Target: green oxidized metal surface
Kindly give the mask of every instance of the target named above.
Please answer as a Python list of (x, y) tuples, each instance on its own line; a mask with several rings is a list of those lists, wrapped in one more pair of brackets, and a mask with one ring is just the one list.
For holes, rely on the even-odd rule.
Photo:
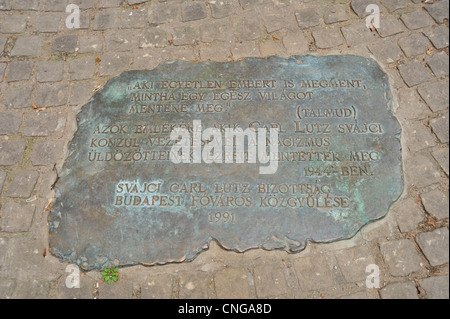
[[(252, 248), (283, 249), (292, 253), (301, 251), (309, 240), (316, 242), (330, 242), (353, 237), (365, 224), (384, 217), (403, 189), (400, 135), (401, 129), (392, 112), (392, 99), (387, 77), (373, 60), (354, 56), (333, 56), (325, 57), (298, 56), (289, 58), (274, 57), (263, 59), (253, 58), (227, 63), (197, 63), (175, 62), (165, 63), (152, 70), (129, 71), (111, 80), (89, 100), (78, 116), (78, 129), (70, 145), (67, 157), (57, 185), (57, 199), (49, 217), (51, 252), (62, 259), (79, 264), (84, 269), (97, 269), (113, 263), (123, 266), (138, 264), (160, 264), (193, 260), (213, 239), (226, 249), (242, 252)], [(169, 154), (173, 143), (170, 139), (171, 130), (178, 127), (192, 128), (194, 121), (201, 121), (203, 129), (216, 127), (224, 133), (226, 128), (278, 128), (278, 169), (274, 175), (260, 175), (259, 164), (240, 164), (172, 163)]]

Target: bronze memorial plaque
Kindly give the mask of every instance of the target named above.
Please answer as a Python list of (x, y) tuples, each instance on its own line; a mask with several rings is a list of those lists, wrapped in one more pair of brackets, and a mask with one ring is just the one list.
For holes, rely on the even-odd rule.
[(214, 240), (225, 249), (240, 252), (257, 248), (269, 250), (282, 249), (294, 254), (304, 249), (308, 240), (322, 243), (351, 238), (366, 224), (384, 217), (403, 191), (403, 184), (400, 135), (402, 129), (393, 114), (392, 99), (387, 76), (374, 60), (355, 56), (295, 56), (291, 57), (250, 58), (235, 62), (217, 63), (167, 62), (152, 70), (128, 71), (112, 79), (89, 100), (78, 115), (78, 128), (72, 141), (56, 187), (57, 197), (49, 218), (51, 252), (60, 258), (77, 264), (85, 270), (100, 269), (109, 265), (162, 264), (192, 260)]

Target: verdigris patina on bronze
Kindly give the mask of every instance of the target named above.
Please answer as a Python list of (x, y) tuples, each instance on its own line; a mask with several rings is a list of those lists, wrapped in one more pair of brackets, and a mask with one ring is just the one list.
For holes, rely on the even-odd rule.
[[(161, 264), (193, 260), (213, 239), (226, 249), (242, 252), (252, 248), (283, 249), (291, 253), (303, 250), (308, 240), (321, 243), (350, 238), (369, 222), (382, 218), (402, 192), (403, 182), (401, 163), (400, 125), (393, 115), (391, 94), (387, 76), (373, 60), (354, 56), (331, 56), (327, 57), (297, 56), (288, 58), (273, 57), (264, 59), (252, 58), (226, 63), (201, 63), (171, 62), (163, 64), (153, 70), (129, 71), (111, 80), (91, 98), (78, 115), (78, 129), (69, 147), (69, 152), (57, 185), (57, 199), (49, 217), (51, 250), (53, 254), (64, 260), (73, 262), (88, 270), (101, 268), (107, 265)], [(191, 151), (187, 162), (173, 163), (170, 154), (176, 140), (171, 140), (171, 132), (182, 127), (192, 134), (195, 121), (201, 122), (202, 128), (215, 128), (222, 134), (228, 129), (276, 129), (278, 133), (277, 169), (274, 174), (261, 174), (259, 163), (193, 162)], [(199, 141), (203, 147), (212, 141), (204, 138)]]

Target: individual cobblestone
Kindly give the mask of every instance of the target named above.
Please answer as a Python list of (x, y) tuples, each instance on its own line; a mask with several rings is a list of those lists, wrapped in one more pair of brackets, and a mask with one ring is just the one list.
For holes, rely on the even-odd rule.
[(43, 141), (35, 144), (32, 154), (31, 159), (32, 164), (35, 166), (53, 165), (57, 162), (62, 159), (63, 155), (62, 151), (64, 146), (64, 142), (60, 141)]
[(402, 33), (402, 32), (406, 31), (406, 29), (404, 25), (399, 21), (393, 17), (389, 16), (383, 18), (383, 23), (380, 24), (380, 28), (377, 29), (377, 31), (380, 35), (382, 38), (387, 37)]
[(22, 156), (26, 146), (25, 142), (19, 141), (13, 142), (0, 142), (0, 166), (9, 166), (23, 163), (22, 162)]
[(12, 233), (21, 232), (25, 232), (29, 231), (34, 214), (35, 210), (35, 206), (31, 204), (21, 204), (14, 202), (6, 202), (2, 208), (1, 215), (1, 231), (6, 232)]
[(417, 237), (417, 241), (420, 247), (428, 260), (432, 266), (437, 266), (449, 263), (449, 251), (448, 247), (449, 237), (449, 231), (447, 227), (443, 227), (435, 230), (431, 232), (424, 233), (420, 233)]
[(12, 112), (0, 112), (0, 136), (3, 135), (12, 135), (18, 132), (19, 129), (22, 123), (22, 117), (20, 114)]
[(315, 40), (317, 47), (323, 49), (331, 48), (339, 46), (343, 44), (343, 39), (339, 30), (340, 29), (333, 28), (329, 28), (331, 29), (322, 29), (313, 31), (312, 34)]
[(19, 37), (16, 41), (14, 47), (11, 52), (10, 56), (39, 56), (41, 52), (41, 49), (43, 44), (43, 40), (41, 36), (26, 36), (22, 37)]
[(401, 39), (397, 42), (407, 57), (414, 57), (418, 55), (424, 54), (427, 52), (431, 45), (427, 38), (421, 34), (417, 33), (415, 33), (407, 37)]
[(424, 215), (421, 210), (418, 204), (416, 199), (412, 198), (407, 199), (403, 200), (397, 205), (393, 208), (393, 212), (399, 228), (402, 233), (406, 233), (414, 231), (417, 228), (418, 224), (424, 220)]
[(421, 270), (422, 264), (419, 254), (413, 242), (404, 238), (399, 240), (393, 241), (382, 244), (380, 247), (384, 260), (388, 266), (390, 274), (395, 277), (403, 276), (407, 276), (412, 273)]
[(39, 112), (31, 113), (25, 116), (25, 126), (23, 132), (23, 136), (34, 137), (45, 137), (50, 135), (56, 130), (58, 123), (58, 116), (56, 112), (51, 112), (45, 111), (43, 112)]
[(426, 278), (420, 281), (420, 285), (423, 290), (425, 290), (428, 299), (449, 299), (449, 275), (445, 276), (438, 276)]
[(68, 86), (64, 84), (42, 84), (36, 87), (34, 94), (35, 96), (35, 103), (37, 107), (53, 107), (65, 105), (67, 104), (68, 94)]
[(198, 20), (205, 19), (207, 16), (207, 9), (204, 3), (198, 2), (187, 2), (189, 3), (184, 3), (182, 6), (182, 21), (185, 22)]
[(434, 19), (436, 22), (441, 24), (444, 23), (444, 20), (449, 20), (449, 0), (441, 0), (427, 6), (425, 6), (425, 8), (428, 12)]
[(436, 77), (440, 78), (444, 78), (449, 76), (449, 57), (445, 52), (441, 52), (432, 56), (427, 59), (427, 63), (431, 70), (432, 70)]
[(447, 112), (446, 114), (439, 117), (430, 121), (430, 125), (433, 131), (441, 142), (442, 143), (448, 143), (449, 141), (449, 117)]
[(215, 273), (214, 278), (216, 288), (217, 298), (222, 299), (249, 299), (250, 297), (248, 282), (248, 274), (246, 270), (242, 268), (238, 269), (226, 269), (219, 271)]
[(7, 82), (14, 82), (28, 80), (30, 79), (31, 75), (34, 65), (34, 63), (30, 61), (14, 61), (10, 63), (9, 62), (6, 72), (6, 78)]
[(20, 172), (14, 176), (8, 191), (7, 196), (11, 198), (23, 198), (25, 199), (30, 197), (34, 189), (39, 177), (39, 172), (32, 170), (26, 170)]
[(439, 164), (446, 174), (449, 175), (449, 151), (448, 146), (447, 148), (443, 148), (432, 152), (432, 155)]
[(280, 266), (276, 265), (271, 265), (260, 265), (254, 268), (254, 280), (256, 289), (256, 293), (258, 297), (263, 298), (267, 298), (286, 295), (287, 285), (283, 270)]
[(433, 79), (431, 72), (424, 67), (419, 61), (414, 60), (401, 65), (398, 68), (403, 79), (409, 87), (413, 87)]
[(443, 49), (449, 46), (449, 29), (447, 26), (443, 25), (430, 30), (424, 32), (424, 33), (429, 39), (437, 49)]
[(433, 112), (437, 112), (442, 111), (448, 108), (449, 106), (448, 82), (434, 82), (425, 85), (419, 88), (418, 91), (420, 95), (428, 105)]
[(37, 63), (36, 68), (36, 81), (43, 83), (46, 82), (58, 82), (63, 80), (64, 67), (64, 63), (61, 61), (45, 61)]
[(415, 30), (432, 26), (434, 23), (430, 16), (429, 16), (424, 10), (420, 9), (410, 13), (406, 13), (401, 16), (401, 19), (406, 26), (411, 30)]
[(381, 289), (380, 294), (382, 299), (418, 299), (417, 289), (414, 284), (415, 283), (410, 282), (406, 282), (404, 283), (397, 283), (391, 284)]

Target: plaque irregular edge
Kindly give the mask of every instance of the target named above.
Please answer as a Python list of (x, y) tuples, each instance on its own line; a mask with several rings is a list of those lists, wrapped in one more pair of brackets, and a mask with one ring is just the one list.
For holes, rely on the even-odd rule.
[[(250, 250), (262, 249), (267, 251), (280, 250), (284, 250), (288, 253), (293, 254), (298, 253), (306, 249), (308, 242), (322, 244), (330, 243), (347, 240), (352, 238), (365, 227), (370, 224), (385, 218), (392, 206), (402, 195), (405, 187), (404, 180), (401, 138), (402, 128), (396, 116), (393, 108), (394, 100), (390, 78), (373, 56), (369, 58), (355, 55), (331, 55), (327, 56), (301, 55), (296, 55), (288, 57), (269, 57), (263, 58), (251, 57), (240, 60), (239, 61), (256, 60), (267, 60), (279, 58), (288, 60), (293, 59), (301, 60), (307, 57), (319, 58), (324, 57), (354, 57), (369, 60), (374, 66), (380, 70), (386, 83), (386, 96), (387, 106), (393, 119), (398, 125), (398, 135), (396, 135), (400, 148), (398, 154), (401, 174), (400, 187), (395, 190), (399, 193), (389, 204), (387, 210), (375, 218), (362, 223), (357, 229), (347, 236), (325, 240), (316, 240), (309, 238), (303, 243), (297, 242), (286, 237), (284, 239), (276, 238), (279, 243), (276, 247), (271, 246), (266, 243), (261, 243), (256, 247), (251, 247), (243, 249), (228, 247), (217, 239), (210, 235), (206, 243), (197, 249), (177, 260), (157, 261), (150, 263), (136, 260), (125, 264), (115, 264), (114, 261), (104, 256), (97, 257), (98, 261), (92, 264), (87, 265), (83, 265), (83, 257), (80, 258), (75, 252), (68, 253), (60, 251), (53, 245), (52, 236), (52, 229), (54, 229), (55, 221), (59, 223), (58, 219), (60, 216), (51, 209), (48, 218), (49, 226), (49, 245), (51, 254), (56, 257), (65, 262), (69, 262), (79, 264), (80, 268), (86, 271), (101, 269), (108, 265), (120, 267), (125, 267), (139, 265), (150, 266), (176, 263), (191, 262), (198, 257), (198, 255), (210, 248), (211, 240), (224, 250), (239, 253), (243, 253)], [(96, 90), (89, 100), (80, 109), (78, 114), (82, 113), (85, 106), (89, 104), (100, 94), (107, 89), (109, 84), (128, 73), (140, 72), (138, 70), (129, 70), (109, 79), (100, 89)], [(76, 144), (73, 143), (80, 128), (77, 123), (77, 127), (69, 143), (69, 148), (65, 156), (62, 170), (64, 170), (68, 159), (76, 150)], [(171, 61), (167, 61), (150, 70), (156, 70), (162, 65), (178, 63), (197, 64), (201, 64), (199, 62)], [(207, 64), (211, 63), (220, 64), (232, 63), (237, 61), (232, 61), (228, 62), (201, 62), (203, 64)], [(56, 192), (56, 199), (55, 204), (59, 200), (58, 181), (55, 188)]]

